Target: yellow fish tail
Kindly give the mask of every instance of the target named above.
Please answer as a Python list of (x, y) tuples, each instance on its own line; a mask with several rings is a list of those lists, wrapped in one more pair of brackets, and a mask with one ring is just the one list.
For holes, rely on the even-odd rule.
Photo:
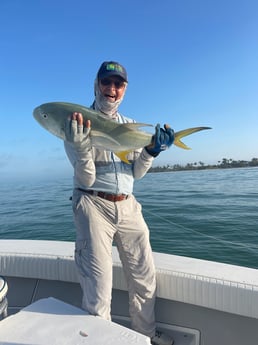
[(184, 144), (180, 139), (184, 137), (199, 131), (210, 129), (212, 128), (210, 127), (193, 127), (195, 128), (190, 128), (183, 130), (180, 131), (175, 133), (174, 145), (175, 145), (183, 149), (190, 150), (188, 149), (192, 149), (191, 148)]
[[(175, 133), (174, 145), (175, 145), (183, 149), (190, 150), (191, 148), (189, 147), (180, 140), (182, 138), (191, 134), (204, 130), (211, 129), (211, 127), (193, 127), (195, 128), (190, 128), (176, 132)], [(130, 164), (132, 163), (128, 160), (127, 155), (133, 150), (129, 150), (125, 151), (115, 152), (116, 156), (120, 158), (121, 160), (122, 161), (128, 164)]]

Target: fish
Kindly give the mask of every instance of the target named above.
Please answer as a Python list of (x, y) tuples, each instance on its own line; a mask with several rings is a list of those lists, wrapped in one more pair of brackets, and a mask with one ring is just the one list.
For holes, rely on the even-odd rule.
[[(114, 120), (111, 120), (104, 115), (92, 109), (82, 105), (65, 102), (49, 102), (36, 107), (33, 111), (33, 115), (36, 121), (46, 130), (57, 137), (65, 141), (67, 140), (65, 132), (65, 128), (67, 123), (67, 119), (71, 117), (73, 112), (79, 112), (82, 114), (84, 123), (89, 119), (91, 123), (90, 137), (92, 146), (101, 149), (112, 151), (123, 161), (128, 164), (130, 164), (127, 158), (128, 153), (146, 146), (152, 143), (153, 134), (139, 129), (143, 127), (154, 127), (150, 124), (133, 122), (127, 123), (119, 123)], [(179, 131), (174, 133), (174, 145), (187, 150), (191, 149), (181, 141), (181, 138), (202, 130), (211, 129), (211, 127), (195, 127)]]

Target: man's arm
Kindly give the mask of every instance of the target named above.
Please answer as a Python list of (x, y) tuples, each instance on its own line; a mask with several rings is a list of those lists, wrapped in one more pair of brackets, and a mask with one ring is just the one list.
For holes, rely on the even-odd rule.
[(81, 113), (73, 113), (72, 118), (67, 120), (66, 127), (66, 135), (67, 141), (64, 142), (65, 150), (68, 157), (70, 161), (74, 168), (74, 174), (75, 180), (77, 184), (86, 187), (90, 187), (95, 182), (96, 174), (95, 164), (93, 159), (92, 152), (91, 142), (89, 137), (90, 129), (90, 121), (88, 120), (84, 126), (83, 119)]

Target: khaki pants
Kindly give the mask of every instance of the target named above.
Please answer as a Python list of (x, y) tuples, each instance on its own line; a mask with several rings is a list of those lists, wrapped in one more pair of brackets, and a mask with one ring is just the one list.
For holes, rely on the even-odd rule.
[(149, 240), (149, 231), (142, 215), (141, 206), (132, 195), (125, 200), (115, 203), (75, 190), (73, 197), (73, 203), (74, 219), (77, 232), (76, 236), (75, 259), (79, 274), (80, 282), (83, 292), (83, 308), (91, 314), (100, 316), (110, 321), (111, 296), (112, 288), (112, 246), (113, 238), (116, 243), (127, 281), (129, 294), (129, 312), (131, 317), (133, 329), (152, 338), (155, 332), (154, 308), (156, 289), (156, 278), (152, 252)]

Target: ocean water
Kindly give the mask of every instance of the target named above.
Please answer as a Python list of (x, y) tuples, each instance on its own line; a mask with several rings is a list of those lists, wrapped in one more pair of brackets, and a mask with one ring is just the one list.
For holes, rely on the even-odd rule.
[[(243, 168), (241, 169), (228, 169), (187, 171), (163, 173), (150, 173), (135, 183), (135, 195), (142, 205), (144, 216), (149, 227), (152, 247), (154, 251), (203, 259), (245, 266), (254, 268), (258, 268), (258, 168)], [(0, 239), (37, 239), (75, 241), (75, 231), (73, 222), (70, 197), (72, 192), (72, 176), (69, 178), (46, 180), (36, 180), (16, 183), (14, 188), (13, 183), (0, 186), (0, 218), (1, 222)]]

